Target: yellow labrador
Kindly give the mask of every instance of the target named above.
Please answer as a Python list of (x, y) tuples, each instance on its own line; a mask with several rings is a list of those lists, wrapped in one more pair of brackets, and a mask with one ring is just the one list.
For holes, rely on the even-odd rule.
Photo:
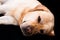
[(40, 1), (34, 0), (6, 0), (6, 2), (5, 0), (1, 6), (0, 4), (0, 14), (3, 13), (5, 13), (4, 16), (0, 17), (0, 24), (8, 24), (19, 25), (22, 32), (25, 36), (30, 36), (37, 33), (44, 34), (52, 36), (54, 35), (54, 29), (53, 31), (54, 25), (54, 16), (47, 7), (46, 7), (39, 2)]

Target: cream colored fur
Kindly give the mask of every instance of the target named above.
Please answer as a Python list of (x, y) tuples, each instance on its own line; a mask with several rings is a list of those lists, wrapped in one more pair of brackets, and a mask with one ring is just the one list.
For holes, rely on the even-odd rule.
[[(1, 17), (0, 17), (0, 24), (13, 24), (13, 25), (20, 25), (20, 28), (22, 28), (22, 26), (26, 25), (27, 24), (27, 25), (32, 25), (32, 23), (31, 22), (36, 22), (37, 21), (38, 16), (41, 16), (41, 24), (43, 24), (43, 28), (40, 29), (45, 29), (45, 30), (48, 30), (47, 32), (48, 32), (53, 29), (54, 26), (54, 17), (53, 14), (49, 11), (49, 9), (46, 8), (47, 9), (47, 11), (32, 11), (32, 12), (26, 12), (26, 15), (24, 15), (22, 22), (20, 23), (19, 19), (21, 17), (21, 15), (24, 12), (24, 10), (27, 10), (27, 11), (31, 9), (34, 9), (38, 5), (44, 6), (38, 1), (37, 0), (7, 0), (5, 1), (5, 0), (0, 0), (0, 3), (2, 3), (3, 2), (3, 4), (0, 5), (0, 15), (2, 12), (5, 12), (5, 15)], [(28, 21), (26, 23), (22, 23), (23, 21)], [(45, 8), (43, 7), (43, 10), (45, 10)], [(46, 23), (46, 20), (48, 21), (48, 23)], [(53, 35), (55, 34), (52, 31)], [(45, 20), (45, 19), (47, 19)], [(42, 7), (41, 7), (42, 8)], [(37, 24), (37, 23), (36, 23)], [(34, 33), (33, 34), (34, 34)]]

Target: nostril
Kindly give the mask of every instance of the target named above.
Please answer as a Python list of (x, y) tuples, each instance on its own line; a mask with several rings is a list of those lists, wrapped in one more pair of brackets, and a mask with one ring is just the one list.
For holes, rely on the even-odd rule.
[(27, 33), (31, 32), (31, 28), (28, 26), (26, 27), (24, 27), (22, 28), (24, 32), (29, 32)]
[(31, 28), (29, 26), (27, 29), (27, 32), (31, 32)]
[(44, 33), (44, 30), (40, 30), (41, 33)]

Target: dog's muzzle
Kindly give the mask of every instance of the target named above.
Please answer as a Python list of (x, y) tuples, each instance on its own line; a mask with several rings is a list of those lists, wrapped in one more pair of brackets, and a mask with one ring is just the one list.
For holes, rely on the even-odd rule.
[(30, 26), (25, 26), (21, 28), (21, 29), (23, 33), (23, 34), (28, 36), (32, 34), (32, 27)]

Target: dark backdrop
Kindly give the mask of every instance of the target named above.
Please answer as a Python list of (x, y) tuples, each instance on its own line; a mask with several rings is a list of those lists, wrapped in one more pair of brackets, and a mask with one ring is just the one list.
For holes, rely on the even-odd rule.
[(38, 34), (28, 37), (23, 36), (23, 35), (19, 27), (20, 26), (8, 25), (0, 25), (0, 40), (59, 40), (57, 38), (59, 35), (58, 36), (59, 32), (59, 14), (58, 10), (60, 5), (59, 6), (59, 1), (57, 0), (39, 0), (42, 4), (49, 8), (54, 15), (55, 17), (55, 28), (54, 26), (55, 34), (56, 36), (51, 37), (51, 36), (44, 35)]

